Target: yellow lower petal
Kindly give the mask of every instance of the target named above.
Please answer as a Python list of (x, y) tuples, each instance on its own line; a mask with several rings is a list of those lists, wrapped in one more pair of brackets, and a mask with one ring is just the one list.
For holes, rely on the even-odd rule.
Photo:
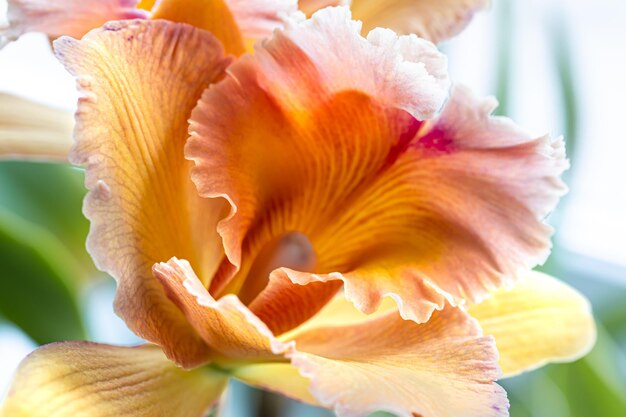
[(485, 334), (494, 336), (500, 356), (499, 363), (506, 378), (538, 367), (549, 362), (565, 362), (577, 359), (589, 352), (595, 342), (596, 330), (589, 302), (586, 298), (569, 286), (543, 273), (531, 272), (511, 290), (500, 290), (485, 302), (469, 307), (469, 313), (479, 321)]
[(72, 142), (72, 133), (74, 125), (74, 118), (73, 113), (56, 109), (22, 98), (6, 94), (0, 94), (0, 159), (9, 158), (61, 161), (66, 161)]
[(153, 417), (157, 416), (202, 417), (218, 398), (227, 382), (224, 375), (206, 370), (184, 371), (168, 360), (158, 347), (149, 345), (137, 347), (117, 347), (84, 342), (68, 342), (48, 345), (37, 350), (23, 361), (18, 370), (3, 407), (0, 412), (1, 417), (108, 417), (116, 415), (127, 417)]

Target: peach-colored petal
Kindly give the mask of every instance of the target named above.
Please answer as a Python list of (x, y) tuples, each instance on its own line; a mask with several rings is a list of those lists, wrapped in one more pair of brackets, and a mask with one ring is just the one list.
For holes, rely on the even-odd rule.
[[(347, 9), (335, 8), (318, 12), (312, 20), (300, 24), (292, 22), (290, 28), (259, 48), (255, 56), (243, 58), (230, 69), (230, 77), (207, 91), (192, 115), (191, 136), (186, 153), (198, 165), (193, 174), (201, 194), (206, 197), (226, 197), (234, 207), (231, 217), (219, 225), (230, 263), (223, 265), (211, 287), (211, 293), (240, 293), (258, 255), (272, 242), (290, 232), (300, 232), (312, 239), (320, 226), (349, 200), (351, 194), (373, 179), (379, 170), (393, 160), (415, 133), (420, 124), (404, 110), (382, 108), (368, 93), (390, 106), (406, 108), (416, 114), (434, 111), (438, 105), (428, 91), (444, 91), (445, 74), (438, 78), (430, 74), (425, 68), (442, 69), (437, 65), (438, 53), (415, 38), (397, 38), (388, 32), (379, 32), (378, 43), (358, 37), (358, 24), (350, 21)], [(336, 31), (353, 47), (326, 55), (302, 49), (311, 42), (326, 51), (335, 44)], [(349, 77), (331, 60), (342, 55), (346, 68), (366, 68), (365, 73)], [(414, 43), (410, 62), (403, 59), (402, 49)], [(256, 223), (259, 227), (253, 235), (245, 236)], [(316, 267), (327, 269), (322, 258)], [(267, 209), (280, 206), (280, 214)], [(239, 278), (229, 281), (237, 269)], [(324, 201), (324, 211), (317, 206)], [(291, 201), (288, 208), (283, 201)]]
[(24, 360), (18, 370), (0, 414), (6, 417), (106, 417), (116, 415), (132, 417), (165, 416), (190, 417), (202, 417), (219, 397), (226, 383), (226, 376), (206, 370), (183, 371), (165, 357), (159, 347), (146, 345), (138, 347), (119, 347), (83, 342), (67, 342), (48, 345), (35, 351)]
[(350, 208), (337, 216), (328, 231), (329, 239), (317, 250), (332, 252), (337, 265), (349, 266), (347, 262), (357, 256), (360, 260), (345, 272), (339, 267), (327, 274), (291, 274), (294, 282), (304, 284), (315, 281), (344, 280), (347, 297), (365, 312), (373, 312), (384, 295), (398, 298), (402, 317), (420, 322), (426, 321), (433, 310), (442, 308), (446, 301), (456, 304), (483, 301), (494, 288), (513, 285), (519, 273), (543, 261), (549, 253), (551, 229), (542, 222), (566, 189), (558, 177), (567, 166), (561, 139), (553, 142), (548, 138), (532, 139), (522, 132), (508, 119), (489, 116), (495, 105), (493, 100), (479, 100), (463, 87), (457, 87), (440, 118), (425, 124), (404, 153), (370, 185), (369, 192), (352, 200)]
[(89, 31), (102, 25), (108, 21), (139, 18), (144, 18), (148, 15), (143, 11), (134, 8), (138, 0), (8, 0), (8, 10), (7, 14), (9, 23), (8, 27), (0, 31), (0, 36), (4, 36), (9, 40), (14, 40), (23, 34), (29, 32), (42, 32), (53, 38), (65, 35), (80, 38)]
[(485, 333), (494, 336), (500, 356), (499, 363), (506, 377), (536, 368), (550, 362), (566, 362), (575, 360), (587, 354), (593, 346), (596, 338), (596, 330), (590, 304), (585, 297), (569, 286), (547, 275), (537, 272), (530, 272), (511, 290), (504, 289), (497, 292), (487, 301), (470, 307), (469, 313), (478, 320)]
[(201, 363), (209, 355), (206, 346), (178, 309), (167, 298), (151, 270), (153, 264), (174, 255), (186, 256), (207, 283), (223, 256), (221, 244), (215, 230), (217, 220), (223, 215), (224, 202), (200, 199), (188, 177), (189, 163), (182, 157), (189, 114), (206, 86), (222, 77), (224, 69), (231, 61), (223, 56), (222, 48), (210, 33), (186, 25), (163, 21), (144, 21), (110, 22), (87, 35), (82, 41), (64, 38), (54, 42), (58, 57), (77, 78), (83, 95), (79, 102), (75, 135), (76, 141), (71, 157), (72, 163), (86, 165), (86, 184), (90, 191), (85, 201), (85, 214), (91, 221), (88, 248), (99, 268), (109, 273), (119, 281), (115, 309), (132, 330), (144, 338), (161, 345), (169, 356), (185, 366)]
[(317, 11), (321, 9), (326, 7), (339, 6), (349, 6), (352, 0), (299, 0), (298, 5), (299, 9), (303, 11), (307, 16), (310, 16)]
[(282, 26), (281, 16), (290, 14), (297, 10), (297, 0), (161, 0), (157, 5), (154, 11), (153, 18), (160, 18), (183, 23), (187, 23), (211, 32), (221, 41), (227, 52), (237, 55), (244, 53), (247, 45), (270, 35), (274, 29)]
[(169, 297), (180, 309), (211, 349), (229, 360), (250, 359), (281, 360), (279, 355), (285, 347), (275, 340), (270, 330), (233, 295), (229, 295), (217, 300), (212, 297), (197, 277), (187, 261), (173, 258), (166, 263), (159, 263), (154, 266), (154, 273), (164, 287)]
[(419, 119), (429, 118), (439, 109), (448, 92), (449, 83), (446, 58), (431, 43), (413, 36), (398, 36), (391, 30), (378, 28), (370, 32), (365, 39), (360, 35), (361, 23), (353, 20), (347, 7), (333, 7), (319, 11), (306, 21), (300, 13), (286, 20), (286, 29), (275, 34), (272, 40), (258, 47), (256, 64), (262, 78), (259, 82), (274, 98), (285, 106), (300, 109), (315, 105), (337, 92), (349, 90), (359, 91), (376, 98), (381, 104), (404, 109)]
[(485, 8), (489, 5), (490, 0), (352, 0), (352, 10), (355, 18), (363, 21), (366, 29), (377, 27), (388, 27), (401, 33), (412, 33), (438, 43), (457, 34), (468, 24), (475, 12)]
[(19, 97), (0, 93), (0, 159), (9, 158), (60, 161), (66, 161), (68, 153), (72, 143), (72, 133), (74, 125), (73, 113), (56, 109)]
[(551, 229), (542, 222), (565, 189), (558, 177), (566, 167), (562, 141), (529, 138), (508, 119), (491, 117), (494, 101), (477, 99), (459, 86), (440, 116), (424, 123), (398, 107), (410, 110), (409, 100), (396, 99), (384, 89), (355, 86), (395, 85), (402, 77), (382, 78), (366, 66), (358, 83), (325, 80), (318, 68), (292, 39), (317, 39), (310, 44), (323, 45), (325, 21), (332, 21), (335, 29), (346, 25), (344, 9), (327, 9), (317, 13), (313, 19), (268, 41), (255, 55), (233, 65), (228, 79), (206, 92), (192, 115), (191, 136), (185, 152), (197, 164), (192, 174), (201, 196), (226, 198), (232, 206), (231, 215), (218, 225), (230, 263), (224, 263), (211, 287), (212, 293), (239, 293), (255, 278), (249, 274), (259, 253), (272, 241), (295, 231), (308, 237), (316, 256), (316, 266), (303, 270), (287, 265), (282, 272), (298, 285), (315, 281), (344, 280), (347, 295), (362, 311), (373, 312), (384, 295), (396, 297), (403, 317), (423, 323), (447, 301), (454, 305), (481, 301), (494, 289), (515, 282), (517, 274), (543, 261), (549, 252)]
[(316, 402), (332, 409), (341, 417), (365, 416), (377, 410), (386, 410), (400, 416), (446, 417), (451, 416), (484, 417), (507, 416), (508, 404), (504, 390), (494, 383), (499, 374), (496, 349), (491, 337), (482, 337), (478, 324), (461, 310), (449, 307), (434, 314), (428, 323), (419, 324), (401, 319), (396, 308), (390, 305), (388, 311), (369, 318), (355, 310), (352, 305), (339, 297), (301, 328), (284, 336), (281, 340), (295, 340), (297, 349), (286, 353), (301, 375), (290, 370), (286, 364), (250, 365), (233, 370), (233, 375), (240, 379), (306, 402), (314, 403), (303, 376), (311, 380), (310, 389)]

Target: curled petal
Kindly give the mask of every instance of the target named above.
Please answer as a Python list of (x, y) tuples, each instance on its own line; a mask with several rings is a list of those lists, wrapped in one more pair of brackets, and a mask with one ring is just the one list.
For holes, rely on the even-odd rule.
[(159, 263), (154, 266), (154, 273), (164, 287), (169, 297), (180, 309), (212, 350), (230, 359), (255, 359), (276, 360), (281, 359), (278, 355), (288, 348), (276, 340), (270, 330), (233, 295), (229, 295), (217, 300), (212, 297), (197, 277), (187, 261), (173, 258), (166, 263)]
[(362, 23), (352, 20), (349, 9), (345, 7), (333, 7), (319, 11), (306, 21), (299, 14), (288, 19), (286, 30), (276, 33), (272, 40), (257, 48), (257, 64), (262, 77), (261, 84), (279, 101), (290, 107), (305, 108), (314, 105), (336, 93), (348, 90), (359, 91), (376, 98), (381, 104), (404, 109), (419, 119), (426, 119), (434, 115), (446, 97), (449, 85), (446, 58), (431, 43), (413, 36), (398, 36), (391, 30), (378, 28), (370, 32), (365, 39), (360, 35)]
[(0, 159), (10, 158), (60, 161), (66, 161), (72, 142), (72, 133), (74, 126), (74, 118), (72, 113), (56, 109), (21, 98), (5, 94), (0, 94)]
[(586, 298), (569, 286), (547, 275), (537, 272), (531, 272), (511, 290), (502, 289), (484, 302), (470, 307), (469, 313), (478, 320), (486, 335), (494, 335), (500, 356), (499, 363), (506, 377), (512, 376), (538, 367), (550, 362), (566, 362), (576, 360), (589, 352), (596, 341), (596, 330), (590, 305)]
[(388, 27), (400, 33), (413, 33), (435, 42), (443, 41), (457, 34), (469, 23), (475, 12), (485, 8), (489, 5), (490, 0), (352, 0), (352, 8), (355, 18), (363, 21), (366, 29), (377, 27)]
[(190, 260), (207, 283), (224, 254), (215, 229), (218, 219), (223, 216), (224, 202), (200, 199), (188, 176), (189, 164), (183, 157), (188, 115), (206, 86), (222, 77), (224, 69), (229, 63), (218, 41), (209, 33), (186, 25), (163, 21), (136, 21), (110, 22), (79, 41), (65, 37), (55, 42), (57, 56), (77, 79), (84, 96), (79, 101), (75, 134), (76, 143), (71, 155), (71, 162), (86, 166), (86, 185), (89, 191), (84, 207), (85, 214), (91, 221), (88, 248), (98, 267), (117, 279), (116, 311), (138, 335), (163, 347), (167, 355), (185, 366), (193, 366), (205, 360), (208, 354), (206, 346), (181, 313), (168, 299), (152, 273), (152, 265), (175, 254)]
[(458, 309), (447, 307), (433, 315), (429, 323), (419, 324), (401, 319), (394, 306), (372, 317), (366, 317), (340, 297), (338, 297), (320, 313), (299, 329), (284, 336), (284, 339), (295, 340), (297, 349), (287, 353), (300, 375), (288, 369), (286, 364), (253, 365), (234, 370), (234, 376), (248, 382), (265, 387), (306, 402), (312, 402), (303, 378), (311, 379), (310, 389), (317, 403), (333, 409), (341, 417), (361, 417), (379, 410), (389, 411), (400, 416), (446, 417), (451, 416), (486, 417), (507, 416), (508, 404), (504, 390), (493, 382), (499, 375), (496, 349), (491, 337), (482, 337), (477, 322)]
[(165, 357), (159, 347), (146, 345), (137, 347), (118, 347), (85, 342), (66, 342), (48, 345), (36, 350), (21, 363), (0, 414), (7, 417), (100, 417), (119, 415), (131, 417), (162, 416), (197, 417), (204, 415), (212, 404), (218, 399), (227, 381), (224, 375), (205, 370), (183, 371)]
[(108, 21), (115, 20), (142, 18), (148, 17), (144, 11), (136, 9), (137, 0), (58, 0), (54, 1), (44, 0), (8, 0), (8, 15), (9, 26), (0, 32), (0, 35), (4, 36), (10, 40), (16, 39), (23, 34), (29, 32), (42, 32), (53, 38), (65, 35), (80, 38), (90, 30), (101, 26)]

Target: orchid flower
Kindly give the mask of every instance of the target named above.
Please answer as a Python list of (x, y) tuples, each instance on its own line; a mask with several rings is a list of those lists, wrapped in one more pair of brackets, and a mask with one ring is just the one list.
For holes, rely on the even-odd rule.
[(41, 347), (22, 362), (3, 407), (3, 416), (200, 416), (218, 400), (229, 377), (333, 410), (341, 417), (364, 416), (379, 409), (410, 417), (492, 417), (509, 415), (506, 394), (494, 381), (554, 361), (572, 360), (586, 353), (594, 342), (595, 329), (588, 302), (573, 289), (551, 277), (529, 270), (548, 256), (550, 228), (542, 223), (565, 189), (558, 177), (567, 166), (562, 140), (530, 137), (506, 118), (492, 117), (494, 99), (479, 99), (462, 86), (455, 86), (443, 110), (449, 89), (445, 58), (431, 43), (413, 35), (399, 37), (391, 30), (375, 29), (364, 38), (347, 8), (325, 8), (306, 20), (296, 13), (253, 53), (232, 63), (220, 42), (207, 31), (166, 20), (111, 21), (78, 41), (64, 36), (55, 42), (56, 55), (76, 78), (83, 95), (78, 105), (72, 163), (85, 166), (88, 192), (84, 210), (92, 225), (87, 246), (98, 267), (118, 279), (115, 309), (135, 333), (152, 343), (137, 347), (120, 347), (82, 342), (64, 342)]

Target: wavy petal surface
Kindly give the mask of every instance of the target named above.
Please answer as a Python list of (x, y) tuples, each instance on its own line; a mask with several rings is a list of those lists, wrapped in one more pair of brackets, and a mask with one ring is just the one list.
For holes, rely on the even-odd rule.
[[(332, 409), (341, 417), (365, 416), (377, 410), (386, 410), (400, 416), (448, 417), (453, 416), (483, 417), (508, 416), (508, 404), (504, 390), (493, 382), (499, 375), (496, 350), (492, 338), (482, 337), (478, 324), (465, 313), (457, 309), (448, 307), (434, 314), (428, 323), (419, 324), (401, 319), (393, 305), (385, 312), (368, 317), (359, 312), (342, 297), (338, 297), (317, 316), (280, 340), (295, 340), (297, 349), (287, 353), (299, 374), (288, 368), (286, 364), (250, 365), (233, 371), (235, 377), (306, 402), (321, 404)], [(305, 378), (311, 380), (310, 389), (314, 398), (308, 392)]]
[(7, 16), (9, 23), (8, 27), (0, 31), (0, 35), (4, 36), (10, 40), (16, 39), (23, 34), (29, 32), (42, 32), (54, 38), (65, 35), (80, 38), (89, 31), (100, 26), (109, 21), (116, 20), (144, 18), (148, 16), (144, 11), (136, 9), (137, 0), (57, 0), (53, 1), (43, 0), (9, 0)]
[[(331, 219), (347, 208), (410, 141), (420, 124), (407, 111), (382, 107), (377, 100), (419, 113), (427, 101), (428, 112), (433, 112), (437, 106), (427, 91), (438, 90), (446, 79), (432, 76), (425, 68), (441, 69), (438, 52), (427, 45), (424, 54), (418, 54), (420, 41), (415, 38), (396, 38), (390, 50), (358, 36), (358, 25), (350, 20), (346, 9), (336, 8), (317, 13), (313, 20), (291, 26), (285, 33), (279, 33), (253, 56), (245, 58), (231, 67), (229, 79), (207, 91), (192, 116), (191, 136), (186, 153), (198, 165), (192, 174), (201, 194), (206, 197), (226, 197), (233, 208), (231, 216), (218, 226), (230, 263), (225, 263), (212, 283), (211, 294), (238, 293), (252, 285), (244, 282), (251, 273), (255, 260), (269, 244), (285, 234), (298, 232), (307, 236), (317, 252), (317, 265), (313, 269), (333, 269), (331, 255), (317, 248)], [(333, 29), (344, 36), (350, 47), (337, 46), (330, 56), (343, 57), (344, 67), (338, 68), (329, 56), (322, 56), (320, 52), (344, 43), (334, 41)], [(417, 44), (410, 61), (404, 60), (400, 45)], [(294, 325), (319, 309), (326, 298), (289, 324)], [(343, 69), (352, 67), (366, 68), (366, 74), (346, 76)], [(317, 52), (303, 49), (310, 44), (319, 45)], [(327, 287), (324, 297), (335, 294)], [(381, 39), (390, 33), (380, 32)], [(307, 298), (306, 290), (299, 293)]]
[(72, 133), (74, 125), (74, 117), (72, 113), (50, 107), (19, 97), (0, 93), (0, 159), (9, 158), (60, 161), (66, 161), (72, 142)]
[(590, 305), (586, 298), (572, 288), (554, 278), (540, 272), (531, 272), (511, 290), (501, 289), (485, 302), (470, 307), (469, 313), (478, 320), (486, 335), (494, 335), (500, 356), (499, 362), (505, 376), (509, 377), (538, 367), (550, 362), (566, 362), (575, 360), (587, 354), (595, 343), (596, 331)]
[(65, 38), (54, 43), (58, 57), (78, 80), (83, 96), (79, 102), (75, 135), (76, 141), (71, 157), (73, 163), (86, 166), (86, 184), (90, 191), (83, 210), (92, 223), (87, 246), (99, 268), (109, 273), (119, 281), (115, 305), (116, 311), (139, 336), (163, 346), (169, 356), (185, 366), (192, 366), (206, 359), (208, 352), (205, 345), (180, 312), (168, 299), (152, 273), (152, 265), (175, 254), (186, 257), (207, 283), (224, 254), (215, 229), (217, 220), (223, 215), (224, 204), (216, 200), (200, 199), (188, 176), (190, 164), (183, 158), (183, 148), (187, 135), (187, 118), (205, 86), (222, 78), (224, 69), (229, 63), (216, 39), (209, 33), (186, 25), (163, 21), (137, 21), (107, 23), (102, 29), (91, 32), (81, 41)]
[[(332, 28), (351, 27), (342, 8), (319, 11), (314, 18), (266, 43), (256, 54), (233, 65), (229, 79), (206, 92), (192, 115), (191, 134), (185, 153), (197, 163), (192, 177), (203, 197), (225, 197), (232, 205), (231, 216), (218, 225), (230, 264), (223, 265), (211, 287), (212, 293), (238, 293), (257, 278), (249, 272), (265, 245), (284, 234), (298, 232), (308, 237), (316, 254), (316, 265), (308, 270), (285, 267), (281, 273), (297, 284), (337, 280), (344, 281), (347, 297), (365, 312), (373, 312), (384, 295), (397, 298), (403, 318), (426, 322), (434, 310), (443, 308), (446, 301), (454, 305), (481, 301), (494, 289), (515, 282), (518, 273), (544, 261), (549, 251), (551, 229), (542, 222), (566, 189), (558, 177), (567, 166), (562, 141), (529, 137), (508, 119), (489, 116), (496, 103), (474, 97), (468, 90), (458, 86), (439, 118), (422, 122), (409, 113), (411, 102), (389, 93), (389, 85), (402, 85), (400, 73), (377, 73), (373, 65), (359, 66), (361, 81), (328, 81), (322, 73), (330, 67), (320, 64), (293, 39), (325, 39), (325, 22), (333, 22)], [(409, 92), (426, 82), (414, 77)], [(337, 60), (350, 69), (349, 59)], [(324, 41), (309, 42), (318, 46)]]
[(205, 370), (183, 371), (165, 357), (159, 347), (146, 345), (138, 347), (118, 347), (85, 342), (65, 342), (45, 346), (35, 351), (21, 363), (0, 414), (7, 417), (102, 417), (116, 415), (132, 417), (166, 416), (177, 417), (202, 417), (218, 398), (226, 384), (226, 378), (222, 375)]
[(401, 33), (413, 33), (435, 42), (445, 40), (457, 34), (469, 23), (475, 12), (485, 8), (489, 5), (490, 0), (351, 0), (352, 8), (354, 17), (363, 21), (366, 29), (377, 27), (388, 27)]

